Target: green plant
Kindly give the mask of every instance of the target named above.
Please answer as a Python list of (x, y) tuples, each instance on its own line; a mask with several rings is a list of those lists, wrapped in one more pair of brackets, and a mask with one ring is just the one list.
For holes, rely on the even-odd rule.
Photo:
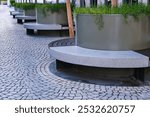
[(96, 8), (97, 7), (91, 8), (75, 8), (74, 13), (75, 11), (76, 16), (78, 14), (94, 14), (96, 16), (95, 19), (96, 24), (98, 24), (98, 28), (100, 29), (103, 28), (103, 24), (104, 26), (102, 15), (105, 14), (122, 14), (124, 16), (126, 23), (127, 21), (128, 16), (133, 16), (136, 21), (138, 21), (140, 16), (146, 15), (150, 15), (150, 5), (140, 4), (136, 4), (130, 5), (124, 4), (121, 6), (116, 7), (106, 6), (107, 5), (100, 6)]
[[(59, 3), (55, 4), (36, 4), (35, 8), (36, 7), (40, 12), (41, 10), (43, 14), (46, 15), (47, 11), (51, 11), (52, 13), (57, 12), (59, 12), (63, 10), (64, 11), (66, 11), (66, 4), (64, 3)], [(71, 6), (72, 10), (74, 7), (73, 3)]]
[(14, 6), (15, 2), (15, 0), (10, 0), (11, 7), (12, 6)]
[(74, 12), (76, 13), (74, 14), (122, 14), (124, 16), (128, 16), (130, 15), (135, 16), (146, 15), (150, 14), (150, 5), (139, 4), (129, 5), (125, 4), (117, 7), (104, 6), (100, 6), (96, 8), (75, 8)]
[(61, 10), (65, 10), (66, 12), (66, 5), (64, 4), (36, 4), (36, 6), (35, 7), (43, 11), (43, 12), (50, 11), (53, 13), (54, 12), (59, 12)]
[(96, 15), (95, 18), (95, 22), (97, 25), (99, 30), (101, 30), (104, 26), (103, 16), (101, 15)]
[(35, 4), (31, 3), (14, 3), (14, 5), (17, 9), (18, 8), (25, 10), (30, 10), (35, 9)]

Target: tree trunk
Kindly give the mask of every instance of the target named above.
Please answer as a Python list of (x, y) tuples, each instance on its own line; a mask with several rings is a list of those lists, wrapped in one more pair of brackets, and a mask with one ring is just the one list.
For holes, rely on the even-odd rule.
[(67, 13), (68, 19), (69, 28), (69, 32), (70, 38), (74, 38), (74, 33), (73, 20), (71, 7), (70, 2), (70, 0), (66, 0)]
[(116, 7), (118, 4), (118, 0), (111, 0), (112, 7)]

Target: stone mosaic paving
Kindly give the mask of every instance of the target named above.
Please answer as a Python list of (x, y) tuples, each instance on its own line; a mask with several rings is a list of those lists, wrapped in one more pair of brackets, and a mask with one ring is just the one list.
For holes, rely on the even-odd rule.
[(9, 14), (9, 9), (5, 6), (0, 6), (0, 99), (9, 99), (22, 100), (51, 99), (49, 100), (56, 99), (67, 99), (72, 100), (72, 99), (76, 100), (81, 99), (108, 99), (112, 100), (117, 99), (150, 99), (150, 86), (129, 87), (109, 86), (103, 86), (91, 84), (82, 83), (63, 79), (52, 74), (49, 70), (49, 65), (54, 59), (50, 57), (48, 48), (48, 44), (52, 41), (60, 38), (47, 37), (39, 36), (27, 36), (25, 30), (22, 25), (17, 24), (15, 19), (13, 19)]

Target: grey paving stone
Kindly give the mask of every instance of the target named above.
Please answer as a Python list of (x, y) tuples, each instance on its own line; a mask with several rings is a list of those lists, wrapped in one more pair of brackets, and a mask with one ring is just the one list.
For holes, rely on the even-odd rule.
[(48, 72), (50, 63), (55, 59), (51, 58), (49, 54), (48, 44), (52, 41), (62, 39), (58, 37), (34, 36), (30, 36), (26, 35), (25, 31), (22, 25), (18, 25), (15, 19), (10, 18), (8, 7), (0, 5), (2, 12), (0, 11), (1, 20), (0, 21), (0, 99), (8, 99), (13, 100), (11, 99), (22, 100), (36, 100), (40, 99), (47, 100), (57, 99), (62, 100), (89, 100), (94, 99), (92, 100), (101, 99), (106, 100), (121, 99), (119, 100), (126, 99), (150, 99), (150, 86), (132, 87), (124, 86), (126, 87), (112, 86), (104, 86), (84, 83), (67, 80), (56, 76)]
[(82, 100), (84, 98), (80, 97), (74, 97), (73, 100)]

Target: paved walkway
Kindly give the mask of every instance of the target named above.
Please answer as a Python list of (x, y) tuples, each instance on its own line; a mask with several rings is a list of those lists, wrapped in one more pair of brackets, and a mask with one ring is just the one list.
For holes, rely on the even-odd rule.
[(54, 60), (49, 56), (48, 44), (52, 41), (61, 38), (41, 37), (31, 36), (27, 36), (25, 30), (22, 25), (17, 24), (15, 19), (11, 18), (13, 17), (9, 15), (8, 7), (0, 6), (0, 99), (19, 99), (17, 100), (23, 99), (27, 100), (32, 99), (86, 99), (150, 99), (150, 86), (131, 87), (103, 86), (83, 83), (67, 80), (60, 78), (49, 72), (49, 67), (50, 63)]

